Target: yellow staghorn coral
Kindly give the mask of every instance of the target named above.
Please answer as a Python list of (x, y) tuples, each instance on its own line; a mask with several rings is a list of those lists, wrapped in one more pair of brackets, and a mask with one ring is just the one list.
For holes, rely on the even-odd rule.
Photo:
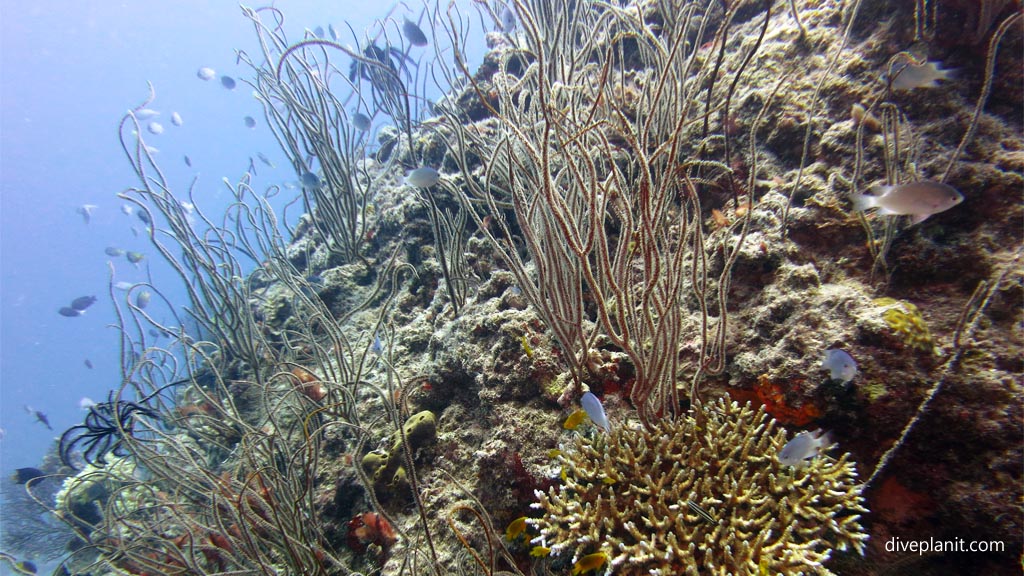
[(553, 555), (571, 555), (573, 563), (598, 552), (608, 557), (608, 575), (759, 574), (833, 574), (823, 565), (834, 550), (852, 548), (862, 553), (867, 537), (858, 520), (865, 510), (854, 467), (846, 453), (837, 459), (823, 456), (798, 469), (782, 465), (776, 456), (786, 441), (786, 433), (762, 410), (720, 400), (706, 406), (700, 422), (691, 416), (658, 422), (652, 430), (617, 427), (611, 434), (579, 439), (559, 456), (564, 468), (564, 482), (547, 493), (537, 492), (542, 517), (528, 521), (541, 533), (532, 542), (550, 548)]
[(877, 306), (886, 308), (882, 314), (882, 318), (890, 328), (901, 335), (907, 345), (930, 353), (934, 348), (933, 339), (921, 313), (915, 305), (907, 301), (884, 297), (871, 301)]

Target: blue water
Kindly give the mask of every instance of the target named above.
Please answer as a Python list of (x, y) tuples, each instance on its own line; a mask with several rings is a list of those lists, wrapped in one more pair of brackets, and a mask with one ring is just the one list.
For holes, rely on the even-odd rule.
[[(113, 262), (116, 281), (145, 281), (148, 269), (155, 283), (178, 305), (186, 303), (179, 279), (160, 263), (146, 236), (144, 223), (123, 213), (116, 194), (136, 182), (117, 140), (120, 117), (147, 97), (147, 80), (153, 83), (158, 97), (149, 107), (161, 112), (162, 136), (146, 135), (146, 143), (159, 149), (156, 158), (178, 195), (184, 194), (193, 175), (200, 175), (196, 204), (214, 214), (229, 200), (222, 176), (236, 182), (259, 151), (278, 165), (274, 171), (256, 161), (258, 188), (295, 179), (264, 122), (261, 109), (245, 84), (230, 92), (215, 79), (206, 83), (195, 75), (202, 65), (240, 79), (248, 70), (234, 62), (236, 48), (257, 54), (256, 33), (235, 2), (199, 0), (109, 2), (47, 1), (5, 4), (0, 22), (2, 91), (0, 144), (0, 424), (6, 433), (0, 443), (0, 470), (5, 480), (16, 467), (37, 466), (62, 431), (81, 422), (85, 414), (78, 405), (83, 396), (101, 402), (120, 382), (115, 310), (108, 294), (108, 262)], [(275, 3), (286, 15), (285, 31), (293, 42), (304, 30), (332, 23), (341, 34), (347, 20), (358, 33), (392, 6), (379, 4), (286, 0)], [(65, 318), (56, 311), (82, 295), (96, 295), (100, 300), (81, 317)], [(139, 266), (103, 254), (108, 245), (146, 253), (147, 259)], [(27, 405), (46, 414), (54, 430), (48, 430), (24, 409)], [(97, 205), (89, 224), (74, 210), (85, 203)], [(181, 114), (185, 125), (176, 128), (169, 120), (173, 110)], [(246, 114), (258, 119), (255, 130), (244, 126)], [(192, 169), (182, 161), (185, 153), (193, 160)]]

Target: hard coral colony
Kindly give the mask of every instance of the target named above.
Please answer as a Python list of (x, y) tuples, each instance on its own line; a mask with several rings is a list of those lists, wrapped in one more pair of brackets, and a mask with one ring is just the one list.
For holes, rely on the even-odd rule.
[[(859, 513), (866, 512), (854, 469), (846, 454), (836, 459), (819, 458), (803, 460), (800, 468), (792, 468), (778, 458), (787, 434), (762, 410), (720, 400), (707, 407), (700, 422), (694, 417), (658, 421), (652, 429), (622, 428), (592, 438), (581, 436), (558, 457), (565, 470), (563, 483), (537, 495), (540, 517), (527, 521), (540, 533), (532, 542), (580, 563), (598, 553), (607, 558), (610, 572), (619, 576), (705, 574), (810, 573), (833, 574), (822, 566), (834, 550), (852, 549), (863, 552), (867, 536), (859, 522)], [(707, 513), (710, 522), (692, 508), (690, 502)]]

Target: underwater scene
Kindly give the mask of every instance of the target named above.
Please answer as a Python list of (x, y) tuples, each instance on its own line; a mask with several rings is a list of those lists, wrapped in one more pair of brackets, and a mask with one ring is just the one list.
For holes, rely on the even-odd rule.
[[(555, 576), (1021, 574), (1024, 569), (1024, 11), (1019, 0), (429, 0), (353, 6), (282, 1), (267, 6), (231, 5), (223, 30), (190, 47), (190, 26), (208, 26), (199, 13), (179, 12), (165, 40), (152, 39), (153, 62), (82, 74), (80, 91), (115, 74), (130, 90), (108, 90), (99, 109), (73, 103), (51, 114), (99, 126), (94, 142), (78, 149), (21, 114), (10, 46), (28, 52), (33, 32), (5, 28), (3, 383), (0, 410), (0, 574), (123, 575)], [(15, 182), (33, 138), (53, 138), (46, 161), (75, 165), (79, 191), (52, 195)], [(67, 35), (100, 31), (124, 50), (133, 43), (93, 12)], [(21, 284), (41, 269), (65, 280)], [(116, 161), (74, 164), (101, 149)], [(32, 360), (58, 344), (64, 352)], [(40, 67), (25, 83), (48, 78)]]

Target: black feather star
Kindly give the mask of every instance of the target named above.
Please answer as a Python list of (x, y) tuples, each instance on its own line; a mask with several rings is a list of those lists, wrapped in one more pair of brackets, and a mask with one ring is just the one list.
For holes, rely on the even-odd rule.
[(164, 386), (137, 402), (119, 399), (111, 392), (107, 401), (91, 406), (83, 423), (67, 429), (61, 436), (59, 443), (59, 457), (66, 466), (76, 470), (80, 469), (73, 462), (72, 455), (76, 450), (81, 451), (82, 458), (89, 464), (98, 467), (104, 467), (108, 455), (123, 457), (129, 453), (125, 445), (126, 438), (134, 437), (136, 423), (141, 416), (156, 421), (160, 421), (160, 413), (146, 403), (166, 388), (186, 382), (182, 380)]

